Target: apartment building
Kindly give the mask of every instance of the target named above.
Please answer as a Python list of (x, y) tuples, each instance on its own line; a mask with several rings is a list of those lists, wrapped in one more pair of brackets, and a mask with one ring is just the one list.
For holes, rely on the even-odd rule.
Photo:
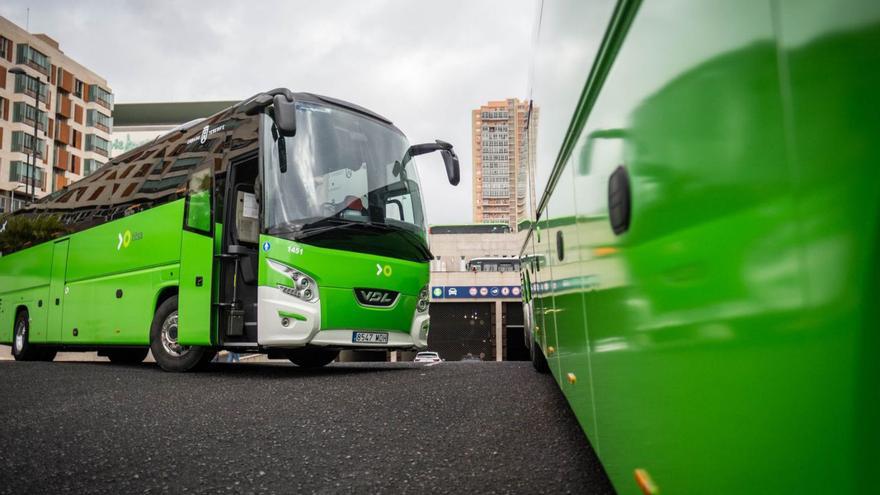
[(473, 186), (473, 222), (478, 223), (505, 223), (515, 230), (519, 222), (527, 218), (529, 187), (528, 189), (530, 158), (533, 153), (534, 131), (529, 130), (529, 103), (513, 98), (498, 101), (491, 101), (472, 111)]
[[(0, 210), (5, 212), (20, 208), (33, 197), (38, 199), (54, 192), (100, 168), (109, 159), (113, 121), (113, 96), (107, 81), (63, 53), (57, 41), (44, 34), (32, 34), (0, 16)], [(32, 153), (36, 151), (36, 168), (32, 166)], [(35, 122), (38, 131), (34, 137)]]

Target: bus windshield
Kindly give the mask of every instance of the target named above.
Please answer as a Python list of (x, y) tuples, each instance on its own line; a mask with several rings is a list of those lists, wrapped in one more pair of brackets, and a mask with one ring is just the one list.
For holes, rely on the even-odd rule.
[[(371, 237), (367, 244), (385, 235), (408, 237), (403, 241), (389, 238), (385, 244), (413, 245), (418, 254), (403, 257), (421, 259), (426, 254), (424, 218), (419, 184), (414, 162), (401, 163), (409, 146), (406, 137), (394, 127), (344, 108), (299, 100), (297, 107), (297, 130), (295, 136), (284, 138), (281, 144), (271, 118), (263, 116), (262, 134), (264, 154), (264, 229), (268, 234), (296, 239), (331, 247), (364, 250), (351, 245), (352, 237)], [(287, 171), (282, 173), (278, 155), (280, 143), (286, 153)]]

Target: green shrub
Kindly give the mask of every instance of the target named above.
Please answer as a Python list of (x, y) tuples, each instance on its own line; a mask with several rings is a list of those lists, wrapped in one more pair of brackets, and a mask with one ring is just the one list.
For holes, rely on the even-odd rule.
[(0, 226), (3, 230), (0, 234), (0, 252), (7, 253), (15, 251), (63, 236), (68, 232), (65, 225), (61, 223), (59, 216), (55, 215), (42, 215), (38, 216), (20, 215), (8, 215), (0, 219)]

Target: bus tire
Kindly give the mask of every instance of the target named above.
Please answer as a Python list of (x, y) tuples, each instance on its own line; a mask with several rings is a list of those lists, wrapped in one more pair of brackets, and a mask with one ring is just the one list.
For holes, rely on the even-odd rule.
[(532, 349), (531, 349), (532, 361), (533, 366), (537, 372), (542, 373), (548, 373), (550, 370), (546, 358), (543, 353), (536, 340), (533, 339), (532, 342)]
[(128, 348), (124, 349), (113, 349), (106, 351), (106, 355), (112, 364), (135, 364), (143, 362), (149, 352), (149, 348)]
[(288, 352), (288, 359), (299, 367), (308, 368), (317, 368), (322, 367), (332, 362), (339, 354), (339, 350), (334, 350), (310, 348), (292, 350)]
[(16, 361), (32, 361), (39, 360), (42, 351), (29, 342), (29, 314), (27, 310), (23, 308), (16, 316), (13, 332), (12, 352), (13, 356)]
[(202, 357), (193, 369), (197, 370), (201, 370), (207, 368), (216, 356), (218, 351), (211, 349), (206, 349)]
[(180, 346), (177, 342), (178, 296), (175, 295), (164, 301), (157, 309), (151, 326), (150, 339), (150, 348), (154, 358), (162, 370), (169, 371), (184, 372), (196, 369), (210, 349), (196, 346)]

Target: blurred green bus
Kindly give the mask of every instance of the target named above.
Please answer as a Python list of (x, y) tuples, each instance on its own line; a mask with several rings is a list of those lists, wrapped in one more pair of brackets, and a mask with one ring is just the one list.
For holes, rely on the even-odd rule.
[(618, 491), (622, 493), (877, 493), (875, 473), (880, 461), (880, 361), (873, 355), (880, 347), (878, 291), (880, 248), (880, 1), (625, 1), (598, 0), (589, 2), (542, 2), (536, 33), (531, 82), (530, 140), (536, 209), (521, 256), (526, 261), (546, 256), (546, 264), (522, 262), (525, 316), (535, 367), (551, 371)]

